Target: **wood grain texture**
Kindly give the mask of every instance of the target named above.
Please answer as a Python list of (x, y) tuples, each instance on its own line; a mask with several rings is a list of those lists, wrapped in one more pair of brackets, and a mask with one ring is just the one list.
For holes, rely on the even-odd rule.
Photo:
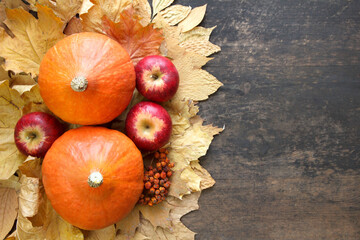
[(206, 157), (201, 159), (201, 163), (212, 175), (217, 182), (214, 187), (203, 192), (200, 201), (200, 210), (187, 215), (181, 220), (192, 230), (198, 233), (196, 239), (201, 240), (222, 239), (226, 240), (239, 239), (360, 239), (360, 34), (360, 1), (352, 0), (210, 0), (184, 1), (174, 2), (195, 7), (208, 3), (207, 14), (201, 25), (208, 27), (217, 26), (210, 40), (223, 49), (207, 64), (206, 69), (224, 83), (223, 87), (207, 101), (200, 103), (200, 115), (209, 123), (226, 127), (225, 131), (214, 140)]

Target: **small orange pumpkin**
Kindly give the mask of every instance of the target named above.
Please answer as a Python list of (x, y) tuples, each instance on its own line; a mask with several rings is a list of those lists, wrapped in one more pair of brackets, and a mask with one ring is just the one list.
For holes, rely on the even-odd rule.
[(45, 103), (52, 112), (65, 121), (71, 123), (85, 125), (94, 125), (109, 122), (119, 115), (126, 108), (130, 101), (135, 87), (135, 72), (134, 67), (129, 55), (126, 51), (119, 43), (104, 35), (96, 33), (85, 32), (71, 35), (61, 40), (57, 43), (49, 50), (41, 61), (38, 81), (40, 89), (40, 93)]
[(125, 217), (132, 209), (138, 201), (143, 189), (143, 162), (141, 153), (127, 136), (120, 132), (102, 127), (94, 127), (87, 126), (69, 130), (56, 140), (44, 158), (42, 167), (43, 181), (46, 194), (53, 207), (61, 217), (73, 225), (82, 229), (91, 230), (100, 229), (115, 223)]

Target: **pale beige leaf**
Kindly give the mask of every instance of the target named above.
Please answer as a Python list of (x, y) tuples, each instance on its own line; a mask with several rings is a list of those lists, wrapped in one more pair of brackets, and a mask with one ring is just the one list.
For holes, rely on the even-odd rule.
[(170, 213), (170, 216), (173, 222), (180, 222), (181, 218), (185, 215), (190, 212), (199, 209), (198, 200), (201, 194), (201, 192), (195, 192), (190, 194), (183, 197), (183, 199), (173, 198), (175, 197), (168, 197), (167, 200), (168, 204), (172, 206)]
[(22, 216), (20, 212), (18, 214), (16, 230), (17, 228), (17, 238), (20, 240), (44, 240), (45, 238), (45, 232), (42, 226), (40, 226), (34, 227), (31, 222), (31, 221), (26, 218), (27, 217)]
[(25, 4), (22, 0), (4, 0), (0, 1), (3, 2), (7, 8), (12, 9), (21, 7), (22, 8), (26, 10), (30, 9), (29, 8), (29, 5)]
[(172, 120), (172, 135), (176, 135), (183, 134), (186, 128), (190, 127), (190, 118), (191, 118), (196, 115), (199, 110), (197, 106), (195, 106), (193, 101), (187, 100), (189, 101), (183, 100), (175, 100), (171, 99), (173, 100), (168, 101), (163, 105), (168, 112)]
[(85, 31), (98, 32), (103, 33), (102, 26), (102, 18), (105, 14), (112, 22), (119, 22), (120, 18), (120, 14), (124, 9), (132, 4), (132, 0), (93, 0), (94, 5), (89, 9), (87, 13), (81, 14), (80, 17), (82, 20), (83, 30)]
[(17, 191), (17, 193), (20, 189), (21, 183), (20, 185), (19, 179), (20, 178), (14, 175), (13, 175), (8, 179), (4, 180), (0, 180), (0, 188), (11, 188)]
[(79, 12), (80, 15), (87, 13), (90, 8), (94, 5), (91, 1), (92, 0), (83, 0), (83, 2)]
[(17, 122), (22, 115), (22, 107), (25, 105), (19, 94), (16, 90), (10, 89), (8, 81), (2, 81), (0, 84), (0, 179), (7, 179), (12, 176), (25, 159), (27, 157), (20, 153), (16, 147), (14, 139), (14, 128)]
[(32, 217), (36, 215), (38, 211), (40, 203), (41, 198), (40, 193), (40, 180), (37, 178), (27, 177), (24, 175), (20, 178), (21, 188), (20, 186), (19, 201), (19, 210), (24, 217)]
[(167, 228), (171, 226), (171, 220), (169, 217), (170, 211), (171, 206), (165, 201), (153, 206), (143, 205), (142, 204), (139, 208), (142, 215), (145, 219), (149, 220), (154, 227), (154, 228), (158, 227)]
[(172, 4), (174, 0), (152, 0), (153, 13), (152, 15), (154, 16), (159, 12), (167, 7)]
[(215, 180), (214, 180), (206, 169), (201, 166), (198, 160), (196, 161), (192, 161), (190, 165), (196, 175), (198, 175), (201, 179), (200, 185), (200, 189), (203, 190), (211, 187), (215, 184)]
[(18, 206), (17, 195), (16, 190), (11, 188), (0, 188), (0, 239), (4, 239), (7, 234), (9, 233), (12, 228), (17, 216), (17, 210)]
[(197, 175), (191, 167), (187, 167), (187, 168), (183, 170), (180, 178), (185, 182), (186, 182), (188, 188), (192, 190), (190, 191), (197, 192), (201, 191), (200, 185), (201, 181), (201, 177)]
[(19, 169), (23, 175), (27, 176), (28, 177), (41, 179), (41, 159), (36, 157), (28, 156), (27, 158), (19, 168)]
[(32, 77), (30, 74), (21, 73), (17, 74), (12, 74), (11, 72), (10, 76), (11, 80), (10, 81), (10, 85), (13, 89), (14, 86), (22, 85), (20, 86), (32, 86), (36, 84), (36, 82)]
[(116, 223), (116, 230), (118, 230), (120, 235), (125, 239), (131, 239), (135, 234), (136, 230), (139, 226), (140, 224), (140, 220), (139, 205), (136, 205), (132, 211), (123, 219), (120, 222)]
[(107, 227), (99, 230), (87, 231), (85, 232), (84, 237), (85, 240), (105, 240), (103, 239), (110, 240), (114, 240), (115, 238), (116, 231), (115, 230), (115, 226), (113, 225), (111, 225)]
[(181, 30), (181, 32), (186, 32), (194, 28), (199, 25), (202, 21), (205, 15), (206, 11), (207, 4), (204, 5), (193, 9), (192, 9), (189, 15), (182, 21), (178, 25)]
[(145, 236), (139, 232), (137, 231), (133, 237), (131, 237), (131, 238), (125, 235), (119, 234), (120, 235), (116, 235), (115, 240), (153, 240)]
[(78, 13), (79, 13), (82, 6), (82, 4), (83, 0), (55, 0), (57, 1), (51, 0), (37, 0), (38, 4), (44, 5), (52, 9), (56, 16), (58, 16), (62, 21), (66, 23), (73, 17)]
[(163, 230), (161, 229), (157, 229), (157, 232), (159, 234), (158, 232), (163, 231), (165, 237), (160, 239), (173, 239), (180, 240), (178, 239), (185, 240), (194, 240), (195, 234), (194, 232), (187, 228), (184, 224), (180, 222), (177, 222), (172, 225), (171, 232), (170, 229)]
[(159, 13), (170, 26), (173, 26), (177, 24), (183, 20), (188, 16), (191, 11), (191, 7), (190, 6), (174, 5), (167, 8)]
[(180, 100), (187, 99), (191, 99), (195, 101), (199, 101), (207, 99), (209, 95), (217, 91), (217, 89), (223, 84), (214, 77), (215, 76), (200, 68), (207, 63), (211, 59), (201, 55), (187, 51), (183, 48), (177, 45), (177, 41), (174, 39), (165, 39), (168, 46), (168, 52), (167, 56), (171, 58), (179, 73), (180, 81), (178, 90), (173, 99)]
[(38, 19), (37, 19), (29, 13), (22, 9), (6, 9), (7, 17), (5, 23), (16, 37), (12, 38), (6, 34), (2, 39), (0, 36), (0, 55), (6, 59), (5, 65), (5, 69), (9, 70), (10, 69), (16, 73), (23, 72), (30, 73), (34, 75), (38, 74), (40, 62), (41, 62), (42, 58), (49, 48), (53, 46), (57, 41), (63, 38), (62, 27), (63, 23), (59, 18), (55, 16), (51, 9), (45, 6), (37, 5), (38, 13)]
[(179, 45), (187, 50), (204, 56), (208, 56), (212, 54), (221, 50), (219, 46), (213, 44), (209, 41), (210, 35), (213, 30), (215, 27), (211, 28), (195, 27), (195, 28), (187, 32), (181, 34), (180, 36)]
[(170, 149), (168, 158), (175, 162), (174, 170), (185, 169), (190, 163), (192, 161), (198, 160), (200, 157), (205, 155), (213, 138), (213, 136), (220, 132), (223, 129), (214, 128), (218, 130), (216, 132), (211, 125), (207, 126), (202, 125), (203, 120), (197, 116), (192, 118), (191, 127), (188, 128), (183, 135), (172, 135), (170, 142)]
[[(6, 7), (4, 2), (0, 2), (0, 25), (6, 18), (6, 10), (5, 12)], [(1, 24), (0, 26), (1, 28)]]
[(172, 196), (177, 198), (182, 199), (184, 195), (190, 194), (191, 192), (187, 185), (187, 184), (188, 183), (181, 179), (181, 176), (182, 170), (176, 170), (178, 171), (174, 171), (172, 176), (171, 177), (171, 183), (172, 183), (169, 190), (169, 196)]
[(50, 110), (48, 109), (41, 96), (38, 84), (37, 84), (31, 88), (30, 91), (28, 91), (22, 94), (22, 96), (21, 96), (25, 104), (24, 108), (23, 109), (23, 113), (26, 114), (32, 112), (37, 112), (37, 111), (50, 113), (51, 114)]

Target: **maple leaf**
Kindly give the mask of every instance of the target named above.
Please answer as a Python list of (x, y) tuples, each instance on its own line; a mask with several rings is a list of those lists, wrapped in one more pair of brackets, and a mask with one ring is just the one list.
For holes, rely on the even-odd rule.
[(37, 5), (38, 15), (38, 19), (23, 9), (7, 9), (6, 12), (7, 18), (4, 22), (15, 36), (14, 39), (8, 35), (0, 34), (0, 55), (6, 59), (5, 66), (5, 70), (11, 70), (16, 73), (23, 72), (30, 73), (34, 75), (38, 74), (40, 63), (47, 50), (55, 44), (59, 40), (64, 37), (62, 30), (63, 22), (57, 17), (55, 15), (50, 8), (41, 5)]
[(57, 1), (49, 0), (36, 0), (37, 3), (48, 7), (52, 9), (56, 16), (57, 16), (65, 23), (66, 23), (79, 12), (82, 6), (83, 2), (83, 0), (55, 0)]
[(133, 8), (128, 8), (120, 14), (120, 21), (117, 23), (115, 23), (106, 16), (102, 17), (103, 23), (103, 28), (105, 33), (110, 37), (117, 41), (126, 49), (130, 56), (134, 64), (144, 57), (150, 55), (155, 55), (160, 54), (160, 45), (164, 39), (160, 30), (154, 28), (154, 24), (150, 24), (144, 27), (140, 24), (139, 19), (134, 13)]

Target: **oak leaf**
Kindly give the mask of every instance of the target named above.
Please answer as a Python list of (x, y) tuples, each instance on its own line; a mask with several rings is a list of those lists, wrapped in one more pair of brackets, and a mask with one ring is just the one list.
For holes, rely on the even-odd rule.
[(50, 8), (41, 5), (37, 5), (38, 15), (38, 19), (21, 8), (17, 9), (6, 9), (7, 18), (4, 23), (16, 37), (12, 38), (7, 34), (0, 38), (0, 55), (6, 59), (5, 66), (5, 70), (11, 70), (16, 73), (23, 72), (30, 73), (37, 76), (42, 58), (49, 48), (53, 46), (57, 41), (64, 37), (62, 30), (62, 21), (57, 17), (55, 15)]
[(22, 115), (22, 109), (24, 105), (24, 101), (21, 99), (20, 95), (17, 91), (10, 88), (8, 81), (2, 81), (0, 84), (0, 179), (7, 179), (13, 175), (18, 168), (26, 158), (26, 156), (20, 153), (17, 148), (15, 144), (13, 135), (15, 125)]
[(153, 24), (150, 24), (144, 27), (140, 24), (139, 19), (134, 13), (133, 8), (128, 8), (121, 13), (119, 22), (115, 23), (106, 16), (103, 17), (103, 28), (106, 34), (110, 37), (117, 41), (126, 49), (130, 56), (134, 64), (135, 64), (144, 57), (150, 55), (155, 55), (160, 54), (160, 46), (163, 40), (164, 39), (160, 30), (154, 28)]
[(102, 229), (89, 231), (84, 231), (84, 239), (87, 240), (114, 240), (115, 238), (116, 233), (115, 226), (113, 225), (111, 225), (107, 227)]
[(18, 205), (16, 190), (11, 188), (0, 188), (0, 217), (1, 215), (0, 222), (0, 239), (5, 239), (5, 238), (12, 228), (16, 219), (17, 215), (17, 211)]
[(140, 223), (140, 212), (139, 205), (136, 205), (132, 211), (123, 219), (119, 222), (115, 224), (116, 226), (116, 230), (120, 231), (119, 232), (117, 239), (123, 238), (124, 239), (132, 239), (136, 233), (136, 229), (139, 227)]
[(41, 96), (40, 93), (39, 85), (37, 84), (33, 86), (32, 86), (30, 90), (23, 93), (22, 96), (21, 96), (24, 102), (24, 104), (23, 113), (26, 114), (32, 112), (38, 112), (36, 111), (45, 112), (51, 114), (50, 110), (48, 109)]

